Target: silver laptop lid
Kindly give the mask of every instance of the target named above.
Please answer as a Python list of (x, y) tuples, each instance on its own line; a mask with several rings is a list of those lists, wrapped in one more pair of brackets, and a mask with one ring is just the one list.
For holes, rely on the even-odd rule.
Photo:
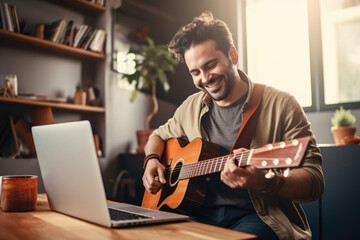
[(74, 122), (48, 125), (33, 127), (32, 131), (41, 172), (49, 202), (51, 209), (66, 214), (92, 222), (102, 225), (110, 227), (111, 223), (106, 200), (99, 164), (95, 150), (94, 142), (90, 123), (87, 121)]

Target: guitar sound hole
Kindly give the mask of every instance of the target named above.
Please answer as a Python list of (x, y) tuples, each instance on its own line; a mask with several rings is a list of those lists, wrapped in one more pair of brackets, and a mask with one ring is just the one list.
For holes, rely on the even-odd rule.
[(171, 186), (172, 186), (177, 183), (181, 169), (183, 165), (183, 163), (182, 162), (178, 162), (174, 168), (172, 172), (170, 180)]

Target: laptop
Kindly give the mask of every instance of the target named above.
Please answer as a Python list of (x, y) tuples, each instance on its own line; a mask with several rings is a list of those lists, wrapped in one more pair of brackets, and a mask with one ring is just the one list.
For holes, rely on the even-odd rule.
[(163, 222), (179, 221), (188, 219), (188, 216), (174, 213), (143, 208), (138, 206), (124, 203), (120, 203), (108, 204), (106, 198), (98, 159), (96, 153), (91, 126), (88, 121), (78, 121), (74, 122), (37, 126), (33, 127), (32, 131), (42, 177), (49, 202), (50, 208), (55, 211), (101, 225), (108, 227), (118, 227), (149, 224)]

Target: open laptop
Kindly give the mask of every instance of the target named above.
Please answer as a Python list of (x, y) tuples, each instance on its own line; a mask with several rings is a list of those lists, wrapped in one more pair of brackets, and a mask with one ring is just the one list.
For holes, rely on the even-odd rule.
[(96, 153), (91, 126), (88, 121), (73, 122), (32, 127), (32, 131), (41, 172), (50, 207), (52, 210), (108, 227), (120, 227), (124, 226), (176, 221), (188, 219), (188, 216), (167, 212), (148, 209), (124, 203), (107, 204), (106, 197), (102, 180), (98, 159)]

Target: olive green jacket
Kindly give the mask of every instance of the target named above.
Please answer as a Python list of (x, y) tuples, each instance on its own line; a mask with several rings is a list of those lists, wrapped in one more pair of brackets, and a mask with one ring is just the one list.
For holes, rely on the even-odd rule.
[[(317, 200), (322, 194), (324, 190), (324, 179), (321, 166), (322, 162), (322, 157), (316, 143), (314, 135), (310, 128), (310, 124), (303, 110), (294, 97), (289, 94), (268, 86), (266, 86), (264, 90), (262, 101), (260, 105), (260, 113), (256, 129), (251, 143), (250, 148), (257, 148), (269, 143), (277, 142), (307, 136), (311, 136), (309, 147), (301, 167), (310, 173), (312, 180), (312, 195), (305, 199), (298, 199), (290, 200), (252, 189), (248, 189), (251, 200), (256, 211), (260, 218), (271, 227), (280, 239), (311, 239), (311, 232), (305, 214), (300, 205), (302, 203)], [(165, 141), (171, 138), (185, 138), (189, 141), (199, 138), (209, 140), (205, 130), (201, 124), (201, 118), (209, 109), (209, 104), (211, 100), (209, 95), (203, 92), (198, 92), (188, 97), (175, 112), (174, 116), (152, 133)], [(249, 86), (249, 93), (244, 106), (243, 111), (247, 110), (254, 86), (254, 85), (243, 72), (239, 71), (242, 80), (247, 82)]]

